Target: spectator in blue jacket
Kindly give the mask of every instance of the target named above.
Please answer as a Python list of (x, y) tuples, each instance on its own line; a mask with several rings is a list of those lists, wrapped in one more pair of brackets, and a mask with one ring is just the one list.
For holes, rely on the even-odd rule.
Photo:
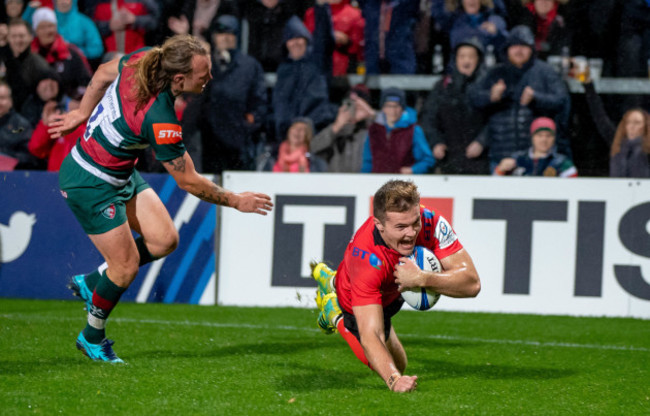
[(235, 16), (222, 14), (213, 24), (211, 29), (213, 42), (212, 65), (212, 79), (203, 94), (202, 117), (202, 152), (204, 172), (219, 173), (225, 170), (252, 170), (254, 166), (255, 146), (254, 139), (266, 119), (267, 107), (267, 95), (263, 69), (255, 58), (241, 53), (237, 48), (237, 37), (239, 33), (239, 23)]
[[(562, 115), (569, 98), (568, 91), (560, 76), (551, 66), (535, 57), (534, 52), (535, 43), (534, 36), (528, 27), (521, 25), (512, 29), (506, 42), (507, 61), (492, 68), (474, 84), (469, 88), (470, 100), (476, 108), (481, 109), (488, 118), (487, 145), (489, 146), (488, 157), (490, 161), (490, 169), (492, 172), (501, 160), (518, 151), (526, 150), (530, 143), (529, 131), (532, 120), (543, 115), (552, 118), (557, 122), (563, 119)], [(558, 142), (558, 150), (564, 154), (569, 154), (563, 147)]]
[(488, 7), (484, 1), (480, 0), (462, 0), (457, 2), (458, 4), (455, 10), (448, 10), (445, 6), (446, 0), (433, 0), (432, 9), (432, 15), (435, 21), (443, 32), (449, 33), (451, 45), (457, 45), (466, 38), (477, 37), (486, 49), (488, 45), (493, 45), (495, 50), (500, 50), (502, 47), (507, 35), (507, 26), (505, 21), (502, 17), (498, 15), (493, 7)]
[(293, 119), (297, 117), (307, 117), (311, 119), (317, 132), (325, 127), (335, 119), (335, 109), (329, 101), (329, 93), (325, 73), (313, 60), (312, 53), (312, 35), (297, 16), (293, 16), (286, 25), (284, 35), (284, 42), (287, 59), (278, 67), (277, 80), (273, 92), (272, 102), (273, 106), (276, 138), (280, 140), (284, 137)]
[(414, 31), (415, 23), (418, 18), (420, 0), (395, 0), (391, 1), (375, 0), (358, 0), (365, 21), (364, 36), (365, 43), (364, 47), (366, 71), (369, 74), (389, 73), (394, 74), (414, 74), (416, 69), (416, 61), (414, 43)]
[(417, 124), (417, 115), (415, 110), (406, 106), (406, 97), (404, 91), (396, 88), (387, 88), (381, 94), (381, 110), (369, 128), (363, 151), (362, 173), (387, 173), (418, 174), (429, 173), (435, 165), (435, 160), (422, 130)]
[[(54, 0), (58, 32), (66, 41), (75, 45), (81, 50), (87, 59), (92, 60), (101, 58), (104, 50), (102, 39), (96, 25), (90, 18), (79, 11), (78, 6), (78, 0)], [(28, 4), (28, 5), (22, 17), (31, 24), (31, 18), (36, 9)]]

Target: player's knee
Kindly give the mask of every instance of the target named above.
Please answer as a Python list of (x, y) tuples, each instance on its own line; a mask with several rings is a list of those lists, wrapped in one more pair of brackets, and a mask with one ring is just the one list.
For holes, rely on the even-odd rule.
[(164, 256), (168, 255), (174, 251), (178, 247), (179, 241), (179, 236), (178, 232), (175, 228), (166, 234), (166, 238), (164, 242), (164, 249), (165, 253), (162, 255)]
[(139, 264), (140, 256), (136, 254), (129, 259), (123, 264), (122, 269), (122, 274), (126, 277), (132, 278), (136, 276), (138, 272), (139, 268)]
[(128, 287), (137, 274), (139, 267), (138, 263), (139, 261), (139, 255), (135, 254), (135, 255), (121, 261), (113, 261), (108, 263), (108, 270), (110, 279), (119, 286), (124, 287)]
[(178, 247), (179, 241), (179, 236), (178, 232), (175, 228), (171, 227), (155, 241), (151, 241), (148, 243), (151, 254), (154, 258), (159, 258), (164, 257), (168, 255), (174, 251)]

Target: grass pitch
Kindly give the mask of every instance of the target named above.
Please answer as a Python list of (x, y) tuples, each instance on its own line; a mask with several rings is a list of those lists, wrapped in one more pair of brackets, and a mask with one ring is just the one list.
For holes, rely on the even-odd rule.
[(443, 415), (650, 415), (650, 321), (629, 319), (585, 318), (442, 312), (400, 312), (393, 321), (409, 357), (408, 373), (420, 376), (417, 392), (401, 395), (390, 392), (376, 375), (359, 363), (339, 335), (325, 336), (315, 328), (316, 311), (301, 309), (245, 308), (123, 303), (113, 312), (106, 331), (116, 341), (115, 350), (128, 364), (118, 365), (92, 362), (75, 349), (74, 340), (86, 322), (81, 302), (0, 299), (0, 415), (31, 414), (312, 415)]

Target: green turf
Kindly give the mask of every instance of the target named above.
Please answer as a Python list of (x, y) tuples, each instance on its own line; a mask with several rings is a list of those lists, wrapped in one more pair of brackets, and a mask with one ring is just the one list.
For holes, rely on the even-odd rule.
[(555, 317), (526, 315), (401, 312), (393, 321), (409, 357), (408, 373), (420, 376), (417, 392), (401, 395), (389, 392), (381, 380), (356, 360), (340, 335), (323, 336), (315, 327), (316, 312), (303, 309), (244, 308), (122, 303), (113, 313), (107, 329), (119, 356), (129, 364), (119, 365), (92, 362), (74, 348), (75, 338), (86, 322), (81, 302), (12, 300), (0, 299), (0, 414), (52, 414), (305, 415), (323, 414), (334, 415), (646, 415), (650, 414), (650, 321), (629, 319)]

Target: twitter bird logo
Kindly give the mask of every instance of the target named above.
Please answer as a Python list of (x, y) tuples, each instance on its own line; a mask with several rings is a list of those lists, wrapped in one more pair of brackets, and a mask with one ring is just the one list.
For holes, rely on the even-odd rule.
[(35, 214), (28, 214), (22, 211), (17, 211), (12, 214), (7, 225), (0, 223), (0, 263), (8, 263), (17, 259), (26, 251), (31, 239), (33, 225), (35, 224), (36, 218)]

